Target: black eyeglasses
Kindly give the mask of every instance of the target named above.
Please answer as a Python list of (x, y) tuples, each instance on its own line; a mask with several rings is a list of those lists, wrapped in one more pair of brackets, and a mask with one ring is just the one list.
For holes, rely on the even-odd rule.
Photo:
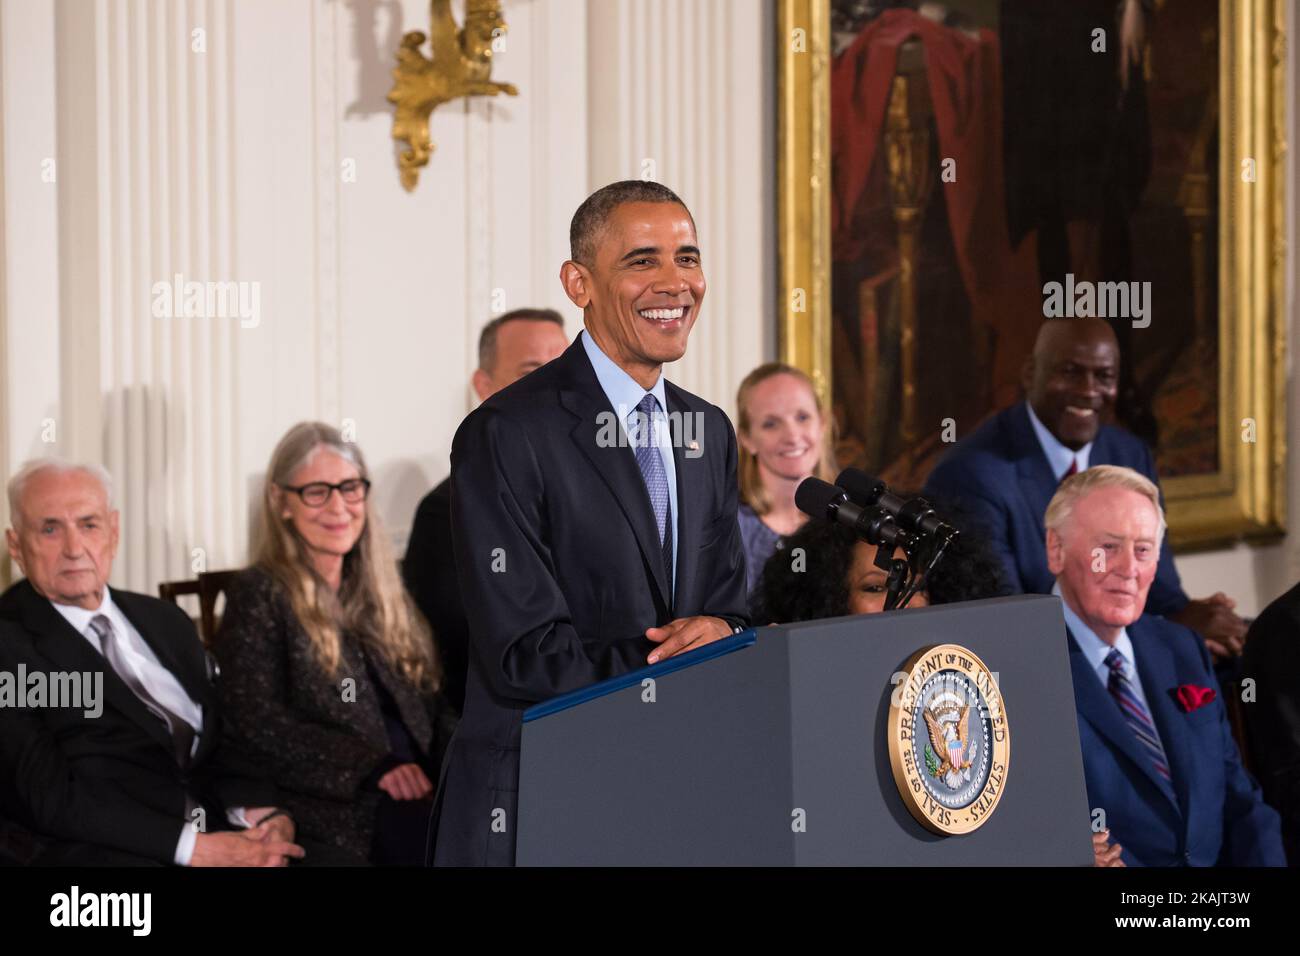
[(371, 483), (367, 478), (350, 479), (335, 485), (324, 482), (313, 482), (297, 487), (281, 486), (283, 490), (296, 493), (307, 506), (317, 507), (324, 505), (329, 499), (333, 491), (337, 490), (344, 501), (348, 503), (357, 503), (367, 498)]

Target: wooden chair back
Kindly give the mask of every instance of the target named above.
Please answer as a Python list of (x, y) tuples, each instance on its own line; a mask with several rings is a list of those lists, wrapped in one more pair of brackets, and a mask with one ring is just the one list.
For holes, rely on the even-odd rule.
[(159, 583), (159, 598), (178, 604), (177, 598), (182, 595), (197, 595), (200, 607), (199, 632), (205, 647), (211, 647), (219, 624), (216, 608), (220, 595), (226, 591), (238, 572), (234, 570), (201, 572), (196, 579)]

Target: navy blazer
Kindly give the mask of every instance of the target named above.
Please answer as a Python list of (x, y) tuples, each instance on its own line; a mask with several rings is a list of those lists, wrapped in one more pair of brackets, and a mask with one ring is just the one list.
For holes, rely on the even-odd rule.
[(444, 767), (434, 861), (436, 865), (513, 864), (522, 712), (533, 703), (645, 666), (653, 645), (644, 630), (683, 617), (713, 614), (737, 626), (748, 624), (745, 565), (737, 516), (736, 439), (724, 411), (669, 383), (664, 383), (669, 415), (694, 415), (696, 450), (673, 446), (678, 492), (676, 587), (672, 594), (650, 500), (632, 447), (605, 440), (603, 430), (614, 414), (580, 340), (559, 357), (494, 395), (464, 420), (454, 439), (452, 453), (452, 529), (458, 579), (468, 618), (470, 639), (465, 708)]
[[(1021, 402), (998, 413), (950, 449), (931, 472), (924, 491), (955, 503), (975, 525), (988, 534), (991, 549), (1001, 558), (1011, 593), (1050, 593), (1055, 581), (1046, 563), (1044, 513), (1059, 484), (1030, 422), (1027, 403)], [(1121, 428), (1103, 425), (1094, 441), (1089, 455), (1089, 465), (1108, 464), (1133, 468), (1159, 486), (1151, 450), (1139, 439)], [(1166, 542), (1161, 549), (1156, 576), (1149, 592), (1146, 611), (1162, 615), (1177, 613), (1188, 603)]]
[[(1145, 696), (1168, 759), (1172, 779), (1167, 781), (1158, 775), (1115, 702), (1075, 640), (1067, 632), (1086, 785), (1091, 810), (1103, 809), (1112, 840), (1121, 844), (1123, 861), (1130, 866), (1285, 866), (1279, 816), (1263, 802), (1261, 789), (1242, 766), (1206, 646), (1191, 630), (1158, 616), (1144, 615), (1127, 628)], [(1188, 713), (1177, 700), (1177, 687), (1187, 684), (1215, 689), (1216, 699)]]

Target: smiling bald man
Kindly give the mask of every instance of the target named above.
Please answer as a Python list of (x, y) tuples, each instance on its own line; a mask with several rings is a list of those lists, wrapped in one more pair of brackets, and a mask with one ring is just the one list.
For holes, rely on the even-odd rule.
[[(1131, 468), (1159, 486), (1152, 450), (1136, 436), (1112, 424), (1119, 387), (1119, 346), (1111, 326), (1100, 318), (1073, 318), (1044, 321), (1022, 376), (1027, 399), (994, 415), (950, 449), (928, 477), (926, 492), (958, 503), (989, 536), (991, 545), (1001, 558), (1012, 593), (1049, 593), (1054, 583), (1042, 550), (1044, 512), (1059, 484), (1070, 475), (1101, 463)], [(1183, 589), (1168, 546), (1162, 548), (1147, 604), (1147, 612), (1165, 616), (1200, 633), (1216, 658), (1232, 658), (1240, 653), (1247, 626), (1234, 612), (1234, 601), (1220, 593), (1206, 599), (1190, 600)]]

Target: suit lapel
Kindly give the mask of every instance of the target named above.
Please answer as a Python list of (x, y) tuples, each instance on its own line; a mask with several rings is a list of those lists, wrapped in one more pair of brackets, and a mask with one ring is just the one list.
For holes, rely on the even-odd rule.
[[(699, 604), (697, 586), (700, 539), (706, 526), (708, 490), (711, 486), (708, 473), (709, 464), (704, 458), (702, 439), (691, 411), (675, 386), (666, 383), (666, 391), (670, 412), (676, 412), (681, 429), (674, 436), (672, 451), (676, 474), (678, 513), (676, 517), (678, 531), (676, 589), (673, 605), (673, 617), (692, 615)], [(688, 441), (694, 444), (694, 448), (686, 447)]]
[(1089, 466), (1104, 464), (1120, 464), (1116, 460), (1117, 456), (1113, 436), (1116, 432), (1111, 426), (1104, 424), (1099, 427), (1096, 437), (1093, 442), (1089, 455)]
[[(341, 717), (358, 729), (374, 746), (387, 748), (389, 741), (378, 688), (372, 687), (369, 694), (359, 693), (355, 702), (347, 702), (326, 683), (324, 689), (332, 709), (340, 713)], [(341, 652), (344, 662), (351, 673), (363, 676), (367, 686), (383, 680), (380, 674), (381, 667), (374, 666), (363, 648), (350, 636), (345, 635), (342, 640)], [(413, 728), (403, 711), (403, 719), (408, 729)], [(388, 684), (384, 683), (384, 689), (390, 689)], [(413, 731), (412, 736), (419, 737)]]
[[(432, 736), (430, 719), (418, 695), (411, 686), (397, 676), (379, 654), (371, 655), (363, 650), (367, 657), (369, 665), (369, 672), (382, 686), (392, 698), (399, 712), (403, 725), (422, 750), (428, 751)], [(385, 724), (381, 707), (377, 713), (380, 725)], [(381, 727), (387, 739), (387, 727)]]
[[(656, 522), (645, 483), (627, 438), (625, 427), (609, 404), (587, 359), (580, 340), (574, 343), (558, 361), (568, 361), (571, 385), (560, 390), (560, 403), (577, 419), (570, 437), (604, 481), (632, 529), (662, 606), (669, 609), (669, 591)], [(685, 549), (679, 542), (679, 554)]]
[[(1104, 737), (1133, 763), (1171, 803), (1177, 809), (1174, 794), (1169, 785), (1156, 771), (1150, 757), (1138, 741), (1109, 692), (1102, 684), (1086, 656), (1067, 630), (1077, 711)], [(1147, 686), (1144, 678), (1143, 689)]]
[(174, 753), (174, 744), (166, 726), (145, 707), (101, 654), (58, 613), (49, 601), (34, 591), (28, 582), (23, 582), (24, 591), (21, 596), (22, 622), (29, 632), (37, 636), (36, 646), (52, 665), (54, 670), (69, 672), (103, 672), (104, 705), (113, 707), (135, 723), (169, 752)]
[(1058, 484), (1049, 462), (1033, 430), (1026, 405), (1022, 403), (1012, 409), (1009, 419), (1012, 447), (1021, 488), (1035, 521), (1040, 542), (1045, 535), (1044, 515)]
[(1137, 669), (1152, 717), (1166, 752), (1174, 786), (1184, 813), (1188, 810), (1190, 794), (1190, 774), (1194, 767), (1194, 758), (1187, 730), (1186, 718), (1179, 710), (1168, 691), (1179, 684), (1173, 657), (1168, 647), (1156, 636), (1150, 634), (1140, 619), (1127, 629), (1133, 643)]
[(197, 673), (187, 663), (180, 652), (179, 643), (183, 638), (183, 634), (177, 633), (166, 634), (160, 633), (157, 616), (147, 603), (139, 601), (133, 593), (113, 592), (114, 601), (153, 652), (161, 664), (174, 676), (191, 699), (207, 708), (211, 702), (212, 689), (206, 678), (206, 672)]
[(210, 748), (216, 744), (216, 734), (206, 732), (211, 721), (215, 720), (216, 708), (213, 687), (208, 683), (206, 671), (195, 673), (192, 667), (188, 667), (180, 651), (180, 642), (187, 633), (163, 633), (158, 614), (136, 595), (128, 592), (113, 591), (113, 601), (140, 635), (163, 667), (167, 669), (179, 683), (182, 689), (201, 709), (202, 726), (198, 730), (199, 743), (194, 755), (195, 762), (202, 760)]

